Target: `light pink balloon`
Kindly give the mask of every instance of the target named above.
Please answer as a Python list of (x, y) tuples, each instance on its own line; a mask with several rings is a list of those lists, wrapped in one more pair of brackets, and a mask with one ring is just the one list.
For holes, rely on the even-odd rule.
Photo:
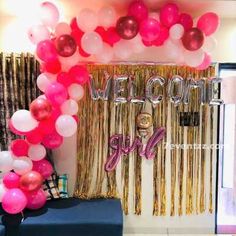
[(8, 190), (3, 197), (2, 202), (2, 206), (5, 211), (10, 214), (16, 214), (22, 212), (26, 206), (27, 202), (27, 199), (25, 195), (21, 190), (17, 188), (13, 188), (13, 189)]
[(204, 58), (202, 64), (197, 67), (198, 70), (204, 70), (208, 68), (211, 64), (212, 61), (211, 60), (210, 54), (209, 56), (206, 52), (204, 55)]
[(193, 51), (184, 50), (184, 60), (186, 64), (187, 65), (191, 67), (198, 67), (203, 61), (204, 57), (204, 53), (200, 48), (199, 50)]
[(69, 115), (62, 115), (60, 116), (59, 116), (55, 123), (56, 131), (63, 137), (70, 137), (76, 133), (77, 129), (77, 124), (73, 117)]
[(30, 28), (28, 32), (28, 36), (30, 40), (33, 44), (36, 44), (40, 42), (41, 41), (48, 39), (50, 39), (50, 33), (46, 26), (40, 25), (35, 25)]
[(39, 161), (33, 162), (33, 170), (38, 172), (42, 175), (44, 179), (46, 179), (51, 176), (53, 172), (53, 168), (50, 162), (44, 159)]
[(95, 55), (96, 58), (98, 62), (102, 63), (106, 63), (104, 64), (111, 62), (113, 58), (113, 48), (108, 44), (104, 43), (103, 46), (102, 52)]
[(13, 162), (13, 168), (14, 172), (18, 174), (19, 175), (23, 175), (32, 170), (32, 165), (33, 165), (31, 160), (27, 157), (25, 156), (17, 158)]
[(78, 105), (76, 101), (72, 99), (69, 99), (67, 100), (62, 104), (60, 108), (61, 108), (61, 110), (62, 114), (73, 115), (77, 114), (78, 110)]
[(98, 33), (94, 32), (87, 32), (82, 36), (81, 41), (81, 46), (84, 51), (89, 54), (97, 54), (101, 52), (103, 48), (103, 42), (101, 37)]
[(8, 172), (10, 173), (5, 174), (3, 178), (3, 182), (6, 188), (10, 189), (14, 188), (18, 188), (19, 186), (20, 176), (13, 172)]
[(28, 152), (28, 155), (30, 159), (34, 161), (38, 161), (42, 159), (46, 156), (46, 150), (44, 146), (40, 144), (35, 144), (37, 145), (30, 145)]
[(71, 31), (71, 30), (70, 26), (66, 23), (65, 22), (61, 22), (57, 24), (55, 30), (55, 34), (57, 37), (63, 35), (67, 34), (70, 35)]
[(27, 192), (26, 195), (27, 199), (27, 203), (26, 208), (34, 210), (39, 209), (45, 205), (47, 198), (46, 200), (46, 195), (44, 191), (42, 189), (38, 189), (38, 190), (30, 192)]
[(211, 35), (212, 34), (217, 30), (219, 23), (219, 19), (218, 15), (212, 12), (207, 12), (209, 13), (206, 13), (200, 17), (197, 23), (197, 27), (207, 36)]
[(40, 7), (40, 18), (42, 23), (46, 26), (53, 28), (55, 27), (59, 20), (59, 12), (57, 8), (53, 3), (49, 2), (43, 2)]
[(71, 84), (68, 88), (68, 93), (71, 99), (76, 100), (74, 101), (78, 101), (82, 99), (84, 95), (84, 90), (83, 86), (79, 85), (81, 84), (76, 84), (75, 83)]

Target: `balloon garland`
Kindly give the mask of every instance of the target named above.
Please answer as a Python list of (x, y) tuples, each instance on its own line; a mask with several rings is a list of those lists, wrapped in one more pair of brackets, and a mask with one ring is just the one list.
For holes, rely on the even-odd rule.
[(107, 6), (102, 8), (96, 13), (89, 9), (82, 9), (76, 18), (72, 19), (70, 25), (64, 22), (59, 22), (59, 12), (56, 6), (49, 2), (42, 3), (40, 7), (41, 13), (41, 25), (32, 26), (29, 30), (28, 35), (32, 43), (36, 45), (36, 56), (40, 63), (42, 72), (37, 79), (37, 86), (44, 93), (32, 102), (29, 110), (18, 110), (12, 116), (9, 123), (9, 129), (14, 133), (25, 138), (17, 139), (11, 142), (9, 150), (0, 152), (0, 170), (4, 175), (0, 188), (0, 200), (5, 211), (11, 214), (22, 212), (25, 208), (32, 209), (39, 209), (46, 203), (46, 197), (41, 187), (43, 180), (48, 178), (53, 172), (52, 165), (45, 159), (46, 153), (46, 148), (53, 149), (60, 147), (65, 137), (69, 137), (76, 133), (78, 120), (77, 116), (78, 106), (77, 102), (84, 96), (83, 86), (89, 81), (89, 73), (84, 65), (78, 63), (86, 58), (103, 63), (107, 63), (114, 59), (124, 60), (129, 58), (134, 53), (142, 53), (146, 47), (163, 47), (166, 52), (166, 56), (176, 64), (183, 64), (203, 70), (211, 64), (210, 54), (216, 46), (216, 41), (212, 35), (218, 27), (219, 19), (215, 13), (210, 12), (203, 15), (197, 20), (197, 25), (193, 27), (193, 20), (191, 15), (179, 12), (178, 6), (172, 3), (164, 5), (159, 12), (150, 12), (145, 4), (141, 1), (134, 1), (128, 6), (127, 15), (118, 18), (114, 8)]

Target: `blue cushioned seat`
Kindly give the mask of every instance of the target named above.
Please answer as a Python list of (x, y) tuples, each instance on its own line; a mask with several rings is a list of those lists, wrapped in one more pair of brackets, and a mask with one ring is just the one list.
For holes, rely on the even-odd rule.
[(55, 201), (49, 201), (42, 209), (35, 211), (26, 211), (24, 216), (25, 218), (23, 222), (20, 214), (15, 216), (11, 215), (6, 215), (2, 216), (2, 228), (4, 224), (6, 228), (6, 236), (78, 236), (121, 236), (123, 229), (123, 217), (120, 200), (114, 199), (83, 200), (71, 198)]

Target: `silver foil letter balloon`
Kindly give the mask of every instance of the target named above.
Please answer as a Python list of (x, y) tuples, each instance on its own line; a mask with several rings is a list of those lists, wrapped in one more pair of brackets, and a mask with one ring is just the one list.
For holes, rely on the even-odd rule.
[(225, 102), (223, 100), (219, 98), (220, 94), (220, 84), (222, 81), (222, 79), (220, 78), (214, 77), (216, 78), (212, 78), (209, 82), (208, 87), (208, 101), (210, 105), (221, 105)]
[(115, 76), (114, 79), (114, 102), (117, 103), (125, 103), (127, 102), (127, 98), (122, 95), (126, 92), (125, 91), (123, 84), (122, 84), (123, 82), (128, 80), (128, 77), (126, 76)]

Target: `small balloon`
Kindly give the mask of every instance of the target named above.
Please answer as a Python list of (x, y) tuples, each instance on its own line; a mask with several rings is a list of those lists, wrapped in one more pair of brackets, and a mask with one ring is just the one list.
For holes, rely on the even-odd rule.
[(13, 163), (13, 168), (14, 172), (18, 174), (19, 175), (23, 175), (32, 170), (32, 162), (28, 157), (24, 156), (25, 157), (20, 157), (14, 160)]
[(40, 6), (40, 18), (42, 23), (46, 26), (53, 28), (55, 27), (59, 20), (59, 12), (57, 8), (53, 3), (49, 2), (43, 2)]
[(70, 26), (66, 23), (65, 22), (61, 22), (57, 24), (55, 30), (55, 35), (58, 37), (62, 35), (67, 35), (71, 34), (71, 30), (72, 31)]
[(35, 25), (30, 28), (28, 32), (28, 36), (30, 40), (33, 44), (37, 44), (41, 41), (50, 39), (50, 33), (46, 26), (40, 25)]
[(13, 172), (8, 172), (10, 173), (6, 173), (3, 178), (3, 182), (4, 186), (8, 189), (17, 188), (19, 187), (20, 176)]
[(94, 31), (98, 24), (98, 19), (97, 15), (93, 10), (85, 8), (81, 10), (77, 18), (77, 24), (80, 29), (84, 32), (90, 32)]
[(82, 48), (86, 53), (91, 54), (97, 54), (101, 52), (103, 47), (103, 42), (101, 37), (98, 33), (94, 32), (87, 32), (82, 36), (81, 40), (81, 44)]
[(13, 189), (8, 190), (4, 195), (2, 199), (2, 206), (5, 211), (10, 214), (16, 214), (22, 212), (26, 206), (27, 202), (26, 196), (25, 195), (21, 190), (17, 188), (13, 188)]
[(36, 190), (31, 192), (27, 192), (26, 194), (27, 202), (26, 208), (33, 210), (36, 210), (42, 208), (45, 204), (47, 199), (46, 196), (45, 192), (41, 189)]
[(193, 20), (191, 16), (191, 15), (185, 13), (181, 13), (179, 17), (179, 21), (178, 23), (182, 25), (186, 31), (192, 28), (193, 26)]
[(37, 44), (36, 53), (39, 59), (40, 59), (45, 62), (53, 62), (57, 60), (57, 52), (54, 43), (50, 40), (45, 40), (41, 41)]
[(62, 112), (62, 114), (71, 115), (71, 116), (77, 114), (78, 112), (78, 105), (76, 101), (72, 99), (69, 99), (67, 100), (62, 104), (60, 108)]
[(43, 178), (41, 174), (39, 172), (33, 171), (31, 171), (21, 176), (20, 179), (19, 185), (21, 190), (26, 191), (32, 191), (36, 190), (40, 188), (43, 182)]
[(69, 137), (73, 135), (74, 135), (77, 130), (77, 124), (75, 120), (74, 120), (72, 116), (68, 115), (62, 115), (57, 118), (55, 126), (56, 126), (56, 131), (63, 137)]
[(50, 162), (44, 159), (39, 161), (33, 162), (33, 170), (41, 174), (44, 179), (45, 179), (49, 178), (52, 174), (53, 172), (53, 168)]
[(1, 151), (0, 154), (0, 171), (3, 172), (8, 172), (12, 170), (13, 168), (13, 158), (10, 152), (8, 151)]
[(184, 47), (188, 50), (191, 51), (195, 51), (201, 48), (204, 42), (204, 36), (202, 32), (202, 31), (197, 28), (193, 28), (185, 32), (182, 38), (182, 42)]
[(13, 140), (10, 145), (10, 148), (12, 152), (15, 156), (26, 156), (28, 152), (29, 146), (29, 145), (25, 140), (21, 139), (15, 139), (17, 140)]
[(177, 23), (178, 23), (179, 19), (179, 10), (177, 5), (173, 3), (169, 3), (165, 5), (160, 9), (160, 22), (165, 26), (168, 28), (169, 28), (173, 25)]
[(82, 99), (84, 95), (84, 91), (83, 87), (79, 84), (73, 84), (75, 83), (71, 84), (68, 88), (68, 93), (70, 98), (76, 101), (78, 101)]
[(117, 32), (115, 27), (109, 27), (106, 32), (107, 36), (104, 38), (104, 42), (108, 43), (110, 46), (114, 46), (113, 45), (121, 40), (121, 38)]
[(37, 128), (30, 132), (26, 134), (26, 139), (28, 143), (33, 144), (38, 144), (42, 142), (43, 137), (43, 133), (42, 133), (40, 128), (38, 126)]
[(47, 119), (51, 116), (52, 110), (52, 106), (48, 99), (44, 99), (36, 98), (30, 105), (30, 110), (31, 114), (35, 119), (39, 121)]
[(65, 34), (63, 34), (56, 38), (55, 43), (57, 52), (60, 56), (65, 57), (69, 57), (73, 55), (76, 51), (77, 47), (77, 45), (74, 39), (74, 38), (69, 35)]
[(116, 30), (120, 37), (127, 40), (134, 38), (138, 33), (139, 29), (139, 25), (136, 19), (132, 16), (126, 16), (119, 18), (116, 25)]
[(43, 71), (46, 72), (54, 74), (58, 74), (61, 70), (61, 65), (59, 60), (57, 58), (56, 60), (41, 64), (42, 65), (44, 69)]
[(169, 34), (171, 39), (176, 40), (181, 39), (184, 33), (184, 27), (180, 24), (175, 24), (172, 26), (171, 27), (169, 31)]
[(39, 144), (35, 145), (30, 145), (28, 152), (28, 156), (31, 160), (36, 161), (42, 160), (46, 155), (46, 150), (44, 146)]
[(71, 85), (72, 81), (69, 75), (70, 74), (66, 72), (62, 72), (58, 74), (57, 77), (57, 82), (61, 83), (63, 86), (67, 87)]
[(115, 25), (116, 19), (116, 13), (114, 8), (109, 6), (104, 6), (106, 7), (102, 7), (98, 12), (98, 19), (99, 25), (106, 27), (109, 27)]
[(135, 17), (135, 19), (139, 22), (143, 21), (144, 20), (148, 17), (148, 9), (147, 7), (142, 1), (138, 0), (137, 1), (133, 1), (129, 6), (128, 11), (128, 15), (131, 16)]
[(44, 136), (42, 143), (46, 148), (55, 149), (59, 147), (60, 147), (63, 142), (63, 137), (60, 135), (55, 131), (53, 133), (47, 134)]
[(47, 73), (44, 73), (40, 74), (37, 78), (37, 82), (36, 80), (37, 86), (42, 92), (46, 92), (45, 91), (48, 86), (52, 81), (48, 75)]

